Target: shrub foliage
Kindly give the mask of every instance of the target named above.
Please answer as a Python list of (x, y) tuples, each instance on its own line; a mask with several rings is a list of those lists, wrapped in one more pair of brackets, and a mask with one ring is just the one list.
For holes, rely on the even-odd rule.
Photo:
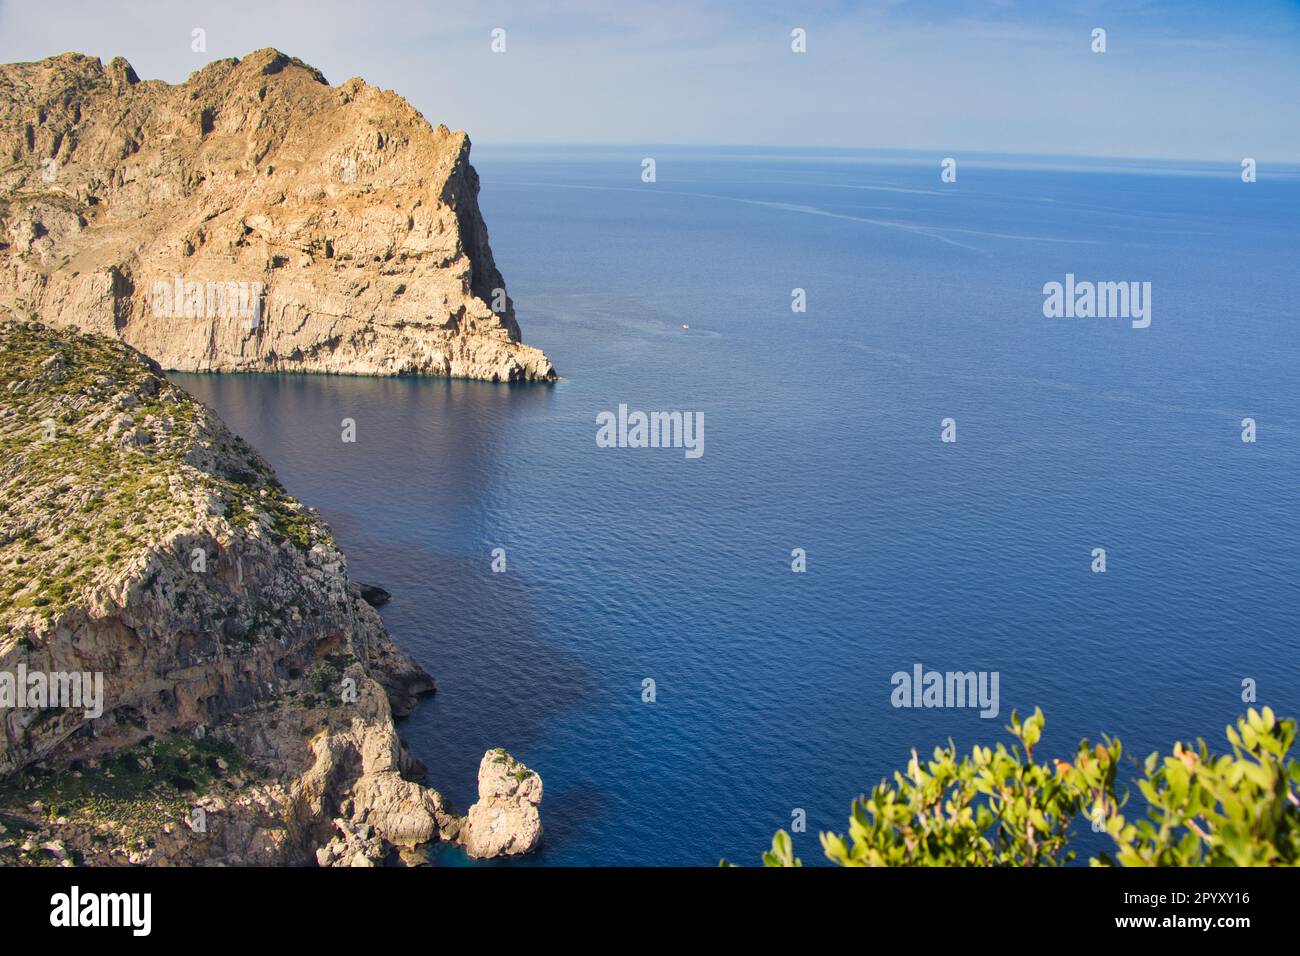
[[(1295, 720), (1278, 720), (1268, 707), (1252, 709), (1225, 730), (1231, 753), (1212, 754), (1202, 739), (1193, 747), (1176, 742), (1170, 755), (1150, 754), (1142, 764), (1135, 784), (1146, 804), (1143, 816), (1131, 820), (1123, 814), (1130, 795), (1118, 785), (1123, 750), (1120, 740), (1080, 741), (1073, 760), (1034, 761), (1045, 722), (1041, 709), (1022, 721), (1013, 712), (1008, 730), (1017, 743), (975, 748), (961, 757), (951, 741), (923, 762), (914, 749), (907, 767), (853, 803), (847, 836), (825, 832), (819, 836), (827, 858), (842, 866), (1054, 866), (1073, 861), (1072, 826), (1081, 825), (1109, 836), (1113, 847), (1088, 861), (1094, 866), (1294, 866), (1300, 863), (1300, 763), (1289, 756), (1297, 733)], [(762, 858), (766, 866), (800, 866), (789, 835), (781, 829)]]

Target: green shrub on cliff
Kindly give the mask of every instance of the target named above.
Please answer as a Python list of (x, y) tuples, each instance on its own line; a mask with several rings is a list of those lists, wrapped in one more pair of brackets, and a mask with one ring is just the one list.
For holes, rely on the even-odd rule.
[[(1143, 762), (1137, 787), (1147, 804), (1143, 818), (1129, 821), (1120, 811), (1128, 799), (1115, 791), (1122, 750), (1119, 740), (1079, 744), (1073, 761), (1034, 762), (1034, 750), (1045, 721), (1040, 710), (1021, 722), (1013, 712), (1009, 730), (1019, 743), (1013, 746), (974, 747), (970, 755), (959, 757), (951, 741), (923, 763), (914, 751), (905, 773), (899, 772), (853, 804), (847, 837), (822, 832), (821, 842), (827, 858), (842, 866), (994, 866), (1057, 865), (1073, 860), (1070, 826), (1076, 821), (1110, 837), (1114, 850), (1089, 861), (1097, 866), (1300, 866), (1300, 763), (1288, 756), (1297, 733), (1294, 720), (1278, 720), (1267, 706), (1260, 713), (1253, 709), (1226, 730), (1232, 753), (1214, 755), (1202, 740), (1193, 748), (1176, 743), (1168, 757), (1153, 753)], [(798, 866), (790, 836), (779, 830), (763, 860), (765, 866)]]

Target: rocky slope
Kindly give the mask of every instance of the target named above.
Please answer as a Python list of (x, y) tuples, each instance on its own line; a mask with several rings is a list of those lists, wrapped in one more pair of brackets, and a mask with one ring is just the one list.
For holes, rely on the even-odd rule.
[(183, 370), (263, 370), (377, 374), (428, 374), (505, 381), (554, 379), (555, 371), (543, 353), (524, 344), (477, 205), (478, 183), (466, 134), (432, 126), (402, 98), (354, 79), (332, 88), (318, 71), (273, 49), (211, 63), (179, 85), (139, 80), (125, 59), (107, 64), (72, 52), (33, 63), (0, 65), (0, 315), (78, 327), (121, 338), (168, 368)]
[(434, 688), (432, 679), (393, 643), (376, 612), (363, 600), (325, 523), (285, 492), (264, 460), (203, 406), (166, 380), (155, 363), (113, 339), (22, 322), (0, 325), (0, 675), (102, 674), (102, 715), (47, 699), (0, 702), (0, 862), (358, 864), (390, 861), (431, 839), (456, 839), (462, 824), (436, 792), (415, 782), (421, 773), (397, 737), (391, 717)]

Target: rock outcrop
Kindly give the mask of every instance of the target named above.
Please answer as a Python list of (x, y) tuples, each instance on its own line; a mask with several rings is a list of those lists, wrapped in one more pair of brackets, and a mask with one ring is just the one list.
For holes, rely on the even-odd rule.
[[(166, 380), (155, 363), (115, 340), (21, 322), (0, 323), (0, 834), (0, 862), (266, 864), (395, 862), (404, 850), (459, 835), (460, 823), (437, 792), (417, 783), (423, 773), (397, 737), (392, 718), (434, 687), (432, 679), (392, 641), (377, 613), (364, 601), (326, 524), (283, 490), (267, 463), (205, 407)], [(59, 699), (53, 674), (102, 677), (100, 701)], [(31, 675), (43, 675), (39, 694)]]
[(359, 587), (360, 595), (365, 601), (373, 607), (377, 607), (388, 602), (391, 598), (391, 594), (384, 589), (374, 585), (357, 582)]
[(431, 125), (401, 97), (353, 79), (333, 88), (317, 70), (270, 48), (245, 57), (212, 62), (179, 85), (140, 80), (124, 59), (107, 64), (72, 52), (33, 63), (0, 65), (0, 314), (116, 336), (173, 370), (288, 371), (391, 375), (420, 374), (512, 381), (554, 379), (555, 370), (542, 352), (522, 344), (513, 305), (492, 255), (477, 199), (479, 184), (466, 134)]
[(516, 760), (502, 748), (484, 753), (478, 772), (478, 800), (469, 810), (460, 829), (460, 839), (470, 857), (485, 858), (526, 853), (540, 845), (542, 830), (538, 806), (542, 798), (542, 782), (539, 775)]

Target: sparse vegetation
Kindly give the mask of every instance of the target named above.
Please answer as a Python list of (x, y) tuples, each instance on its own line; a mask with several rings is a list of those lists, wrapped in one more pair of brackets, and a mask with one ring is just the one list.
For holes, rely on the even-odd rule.
[(0, 825), (7, 831), (0, 838), (0, 864), (55, 865), (60, 859), (26, 839), (26, 835), (67, 826), (89, 834), (97, 845), (146, 850), (162, 828), (186, 826), (196, 801), (220, 782), (261, 776), (235, 749), (210, 736), (198, 741), (174, 735), (161, 738), (146, 738), (137, 745), (106, 756), (97, 761), (77, 761), (58, 769), (31, 767), (0, 782)]
[(286, 493), (264, 461), (241, 440), (231, 435), (202, 405), (160, 377), (144, 359), (117, 341), (24, 323), (0, 323), (0, 479), (5, 505), (0, 512), (0, 567), (7, 585), (0, 589), (0, 624), (11, 626), (25, 615), (48, 622), (86, 598), (92, 588), (119, 579), (136, 561), (145, 564), (177, 528), (191, 527), (211, 496), (233, 526), (243, 530), (254, 524), (275, 541), (288, 541), (305, 553), (317, 542), (330, 543), (327, 528)]

